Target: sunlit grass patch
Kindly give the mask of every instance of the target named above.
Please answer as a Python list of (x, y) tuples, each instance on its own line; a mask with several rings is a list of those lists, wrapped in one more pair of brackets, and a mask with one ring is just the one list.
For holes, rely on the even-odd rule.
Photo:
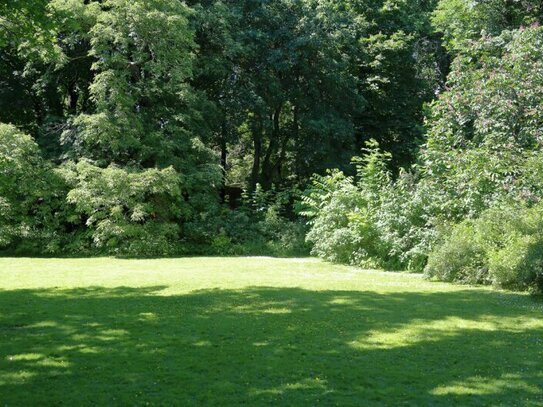
[(470, 405), (543, 406), (543, 305), (528, 295), (428, 282), (415, 275), (367, 271), (324, 263), (316, 260), (256, 258), (208, 258), (129, 261), (105, 259), (0, 259), (0, 405), (300, 405)]

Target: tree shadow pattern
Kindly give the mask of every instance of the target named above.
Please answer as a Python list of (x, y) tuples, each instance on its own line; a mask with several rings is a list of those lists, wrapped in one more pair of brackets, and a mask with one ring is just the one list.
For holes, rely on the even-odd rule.
[(433, 293), (401, 292), (390, 294), (354, 291), (310, 291), (299, 288), (275, 288), (257, 287), (240, 290), (207, 290), (168, 296), (162, 292), (166, 287), (140, 288), (86, 288), (67, 290), (52, 289), (0, 291), (0, 405), (326, 405), (335, 406), (390, 405), (543, 405), (543, 323), (540, 305), (516, 294), (471, 290)]

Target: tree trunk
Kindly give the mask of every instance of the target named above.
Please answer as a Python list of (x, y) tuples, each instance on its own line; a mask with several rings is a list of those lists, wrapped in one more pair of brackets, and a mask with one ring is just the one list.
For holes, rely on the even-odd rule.
[[(293, 106), (293, 115), (294, 127), (293, 132), (294, 144), (294, 151), (297, 152), (299, 151), (299, 142), (300, 144), (299, 135), (299, 110), (297, 106)], [(295, 171), (296, 176), (300, 182), (301, 174), (299, 161), (300, 157), (296, 156), (296, 154), (294, 159)]]
[(68, 109), (71, 114), (76, 114), (77, 112), (78, 97), (77, 88), (77, 82), (75, 81), (69, 85), (68, 93), (69, 101), (69, 105)]
[(266, 153), (262, 167), (261, 178), (260, 182), (265, 190), (270, 189), (272, 185), (274, 180), (273, 178), (274, 166), (271, 161), (273, 155), (279, 148), (280, 138), (281, 134), (280, 123), (280, 118), (282, 106), (277, 107), (271, 117), (273, 124), (273, 126), (269, 144)]
[(221, 184), (221, 188), (220, 193), (221, 203), (225, 203), (226, 194), (227, 168), (227, 153), (228, 155), (227, 146), (227, 128), (226, 123), (222, 123), (221, 134), (220, 144), (221, 156), (221, 160), (220, 162), (222, 175)]
[[(285, 160), (289, 141), (291, 140), (290, 133), (285, 134), (281, 144), (281, 148), (277, 162), (275, 166), (277, 177), (280, 182), (282, 179), (282, 167)], [(297, 107), (292, 107), (293, 115), (293, 130), (292, 135), (297, 141), (298, 135), (298, 116)]]
[(257, 118), (258, 122), (254, 127), (252, 131), (253, 136), (254, 154), (253, 163), (249, 188), (250, 193), (256, 191), (256, 186), (258, 182), (262, 152), (262, 127), (261, 120)]

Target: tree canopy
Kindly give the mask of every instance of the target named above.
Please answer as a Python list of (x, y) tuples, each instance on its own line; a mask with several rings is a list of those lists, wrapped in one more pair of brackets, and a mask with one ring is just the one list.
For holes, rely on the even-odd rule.
[[(0, 1), (0, 245), (5, 251), (82, 254), (109, 253), (149, 256), (194, 253), (300, 252), (312, 245), (314, 254), (336, 261), (375, 266), (423, 270), (428, 262), (433, 275), (454, 275), (436, 267), (435, 256), (449, 255), (464, 234), (478, 235), (488, 216), (517, 208), (525, 217), (514, 227), (519, 258), (535, 260), (539, 241), (532, 219), (542, 197), (541, 147), (543, 75), (542, 5), (536, 0), (204, 0), (42, 0)], [(464, 273), (488, 273), (497, 258), (505, 258), (499, 239), (472, 254), (478, 257)], [(492, 275), (498, 280), (525, 267), (510, 261), (512, 268)]]

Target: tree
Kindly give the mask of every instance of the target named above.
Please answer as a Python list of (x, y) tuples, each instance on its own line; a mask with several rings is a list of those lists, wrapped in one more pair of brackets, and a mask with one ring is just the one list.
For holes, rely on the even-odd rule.
[(543, 30), (537, 27), (505, 32), (496, 37), (486, 37), (474, 43), (470, 53), (462, 53), (455, 60), (448, 84), (449, 88), (432, 107), (428, 123), (429, 129), (427, 146), (422, 156), (422, 166), (426, 182), (432, 185), (436, 196), (435, 204), (441, 206), (440, 210), (445, 217), (452, 219), (477, 216), (482, 210), (507, 197), (518, 200), (537, 200), (541, 198), (539, 175), (541, 170), (539, 165), (542, 149), (541, 141), (543, 76)]
[[(355, 78), (349, 72), (349, 56), (345, 53), (348, 41), (354, 41), (352, 32), (341, 34), (349, 22), (353, 31), (357, 30), (357, 20), (344, 11), (341, 16), (331, 3), (303, 1), (260, 2), (247, 0), (243, 2), (216, 2), (200, 4), (199, 12), (204, 16), (206, 30), (197, 37), (200, 46), (198, 86), (205, 91), (218, 108), (220, 118), (217, 122), (215, 132), (224, 154), (227, 143), (237, 143), (245, 154), (251, 152), (252, 162), (246, 173), (250, 189), (254, 190), (258, 182), (267, 189), (273, 184), (280, 184), (309, 177), (313, 171), (324, 171), (334, 152), (343, 155), (345, 150), (352, 150), (354, 142), (354, 130), (351, 119), (353, 112), (361, 109), (362, 99), (358, 94)], [(218, 22), (209, 30), (209, 20)], [(327, 12), (334, 12), (337, 19), (330, 18)]]
[(455, 54), (464, 50), (469, 51), (472, 42), (486, 35), (499, 36), (503, 30), (512, 30), (540, 23), (543, 16), (543, 6), (541, 2), (536, 0), (440, 0), (434, 13), (432, 21), (436, 28), (443, 33), (444, 44), (451, 53)]

